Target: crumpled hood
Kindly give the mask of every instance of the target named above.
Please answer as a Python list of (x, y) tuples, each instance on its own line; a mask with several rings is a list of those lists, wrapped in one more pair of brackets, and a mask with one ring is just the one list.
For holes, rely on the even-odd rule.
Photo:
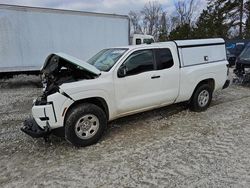
[(97, 69), (97, 68), (90, 64), (86, 62), (76, 58), (67, 54), (61, 53), (53, 53), (48, 56), (42, 68), (41, 67), (41, 72), (47, 72), (52, 71), (52, 72), (57, 69), (58, 65), (58, 58), (53, 58), (52, 60), (50, 59), (54, 56), (56, 56), (65, 60), (70, 64), (76, 68), (76, 69), (83, 70), (87, 71), (97, 76), (101, 74), (101, 71)]

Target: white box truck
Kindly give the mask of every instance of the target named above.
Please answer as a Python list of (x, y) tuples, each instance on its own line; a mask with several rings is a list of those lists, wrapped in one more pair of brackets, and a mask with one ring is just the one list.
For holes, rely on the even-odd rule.
[(87, 60), (91, 56), (103, 48), (125, 45), (129, 45), (130, 28), (129, 21), (129, 17), (125, 15), (107, 14), (54, 9), (27, 7), (22, 6), (6, 5), (0, 4), (0, 75), (6, 74), (27, 73), (31, 73), (39, 71), (43, 64), (46, 57), (52, 52), (63, 52), (71, 55), (83, 60)]
[(27, 120), (22, 129), (24, 132), (33, 137), (45, 137), (55, 130), (61, 129), (67, 140), (77, 146), (86, 146), (96, 143), (102, 135), (107, 125), (107, 122), (124, 116), (185, 101), (189, 104), (191, 110), (200, 112), (206, 110), (210, 105), (214, 91), (226, 88), (229, 84), (228, 75), (228, 63), (226, 56), (225, 43), (223, 39), (204, 39), (202, 40), (191, 40), (166, 42), (147, 45), (128, 46), (106, 49), (103, 50), (88, 60), (88, 62), (84, 62), (68, 55), (60, 53), (50, 55), (46, 60), (42, 70), (43, 76), (44, 92), (34, 103), (32, 110), (33, 119)]

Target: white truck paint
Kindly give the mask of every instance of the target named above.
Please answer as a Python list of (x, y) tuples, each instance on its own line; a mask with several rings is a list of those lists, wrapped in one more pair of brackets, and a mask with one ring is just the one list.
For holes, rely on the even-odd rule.
[(129, 37), (130, 33), (129, 28), (129, 17), (125, 15), (106, 14), (65, 10), (29, 7), (9, 5), (0, 4), (0, 73), (30, 71), (39, 71), (47, 55), (53, 52), (63, 52), (81, 59), (88, 59), (91, 55), (96, 53), (102, 49), (114, 46), (129, 45)]
[[(206, 110), (211, 100), (214, 91), (227, 87), (229, 83), (227, 80), (228, 72), (224, 39), (205, 39), (203, 40), (191, 40), (156, 43), (148, 45), (129, 46), (111, 49), (117, 52), (124, 51), (119, 58), (108, 71), (101, 71), (100, 75), (95, 74), (96, 77), (92, 79), (85, 79), (73, 82), (59, 84), (59, 90), (47, 96), (46, 103), (32, 106), (32, 113), (36, 124), (43, 130), (48, 130), (59, 128), (65, 126), (68, 115), (75, 106), (74, 104), (78, 103), (83, 100), (82, 105), (86, 103), (91, 103), (93, 98), (102, 101), (95, 105), (105, 105), (101, 107), (106, 112), (106, 116), (108, 121), (132, 114), (180, 102), (189, 101), (194, 108), (198, 111)], [(78, 62), (80, 67), (86, 64)], [(81, 145), (73, 142), (69, 141), (76, 145)], [(46, 122), (45, 117), (49, 117)], [(142, 71), (140, 72), (132, 72), (134, 71)], [(94, 66), (98, 67), (95, 63)]]

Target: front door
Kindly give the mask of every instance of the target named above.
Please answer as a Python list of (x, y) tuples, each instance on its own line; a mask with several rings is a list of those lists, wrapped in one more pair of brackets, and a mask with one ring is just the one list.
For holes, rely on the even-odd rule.
[(120, 78), (116, 75), (114, 76), (115, 82), (115, 90), (116, 98), (115, 98), (117, 106), (118, 115), (127, 114), (156, 106), (160, 103), (162, 96), (162, 80), (163, 78), (158, 75), (158, 71), (156, 70), (156, 66), (154, 62), (154, 50), (139, 50), (132, 53), (125, 61), (122, 66), (126, 66), (126, 73), (125, 77)]

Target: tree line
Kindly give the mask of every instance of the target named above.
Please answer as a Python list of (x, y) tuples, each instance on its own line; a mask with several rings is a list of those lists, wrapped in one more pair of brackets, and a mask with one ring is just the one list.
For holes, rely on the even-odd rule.
[(237, 39), (250, 38), (250, 0), (207, 0), (207, 4), (206, 8), (198, 12), (200, 0), (177, 0), (175, 4), (175, 10), (171, 14), (168, 12), (163, 10), (163, 5), (156, 1), (146, 3), (140, 12), (131, 11), (128, 13), (131, 21), (131, 32), (139, 34), (146, 34), (153, 35), (157, 41), (198, 38), (209, 38), (220, 37), (226, 39)]

